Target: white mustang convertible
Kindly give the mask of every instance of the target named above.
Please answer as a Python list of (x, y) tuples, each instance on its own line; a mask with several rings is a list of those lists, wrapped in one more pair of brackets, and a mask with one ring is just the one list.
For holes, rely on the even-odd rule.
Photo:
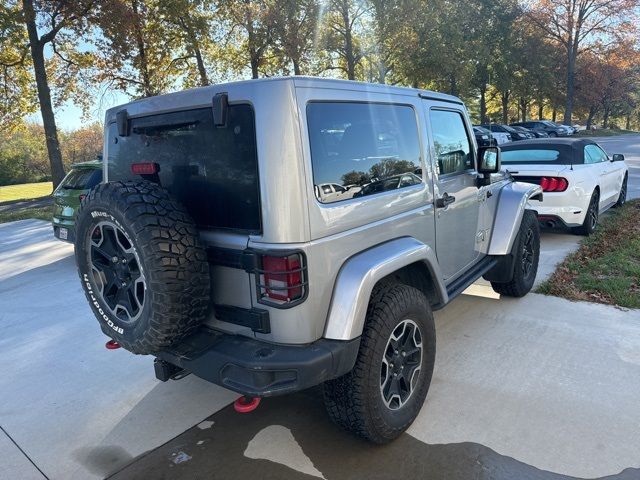
[(552, 138), (521, 141), (501, 146), (502, 153), (501, 158), (502, 164), (517, 180), (540, 185), (544, 193), (543, 200), (532, 207), (537, 211), (539, 221), (546, 226), (569, 226), (576, 234), (588, 235), (593, 232), (597, 224), (599, 214), (613, 206), (620, 206), (625, 203), (627, 192), (628, 169), (621, 154), (616, 154), (610, 159), (600, 146), (588, 139)]

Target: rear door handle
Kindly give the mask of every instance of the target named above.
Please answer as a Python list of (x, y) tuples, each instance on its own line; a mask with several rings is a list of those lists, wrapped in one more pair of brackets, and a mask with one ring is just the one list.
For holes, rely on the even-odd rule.
[(443, 196), (440, 198), (436, 199), (436, 200), (435, 204), (436, 208), (444, 208), (455, 201), (455, 196), (449, 195), (449, 194), (445, 192)]

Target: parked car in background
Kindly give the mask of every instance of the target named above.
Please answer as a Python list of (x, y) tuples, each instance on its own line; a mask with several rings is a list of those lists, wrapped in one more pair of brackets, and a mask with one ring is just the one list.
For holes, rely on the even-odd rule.
[(478, 126), (474, 126), (473, 129), (477, 144), (479, 147), (486, 146), (494, 146), (498, 144), (497, 140), (496, 140), (492, 134), (492, 132), (485, 128)]
[(576, 133), (577, 131), (577, 130), (574, 126), (570, 125), (562, 124), (558, 124), (559, 126), (564, 128), (568, 131), (568, 135), (572, 135)]
[(540, 185), (544, 193), (543, 200), (536, 203), (535, 209), (542, 224), (548, 226), (569, 226), (575, 234), (590, 235), (597, 225), (599, 215), (612, 206), (621, 206), (626, 202), (628, 171), (622, 154), (616, 154), (610, 159), (600, 146), (589, 139), (565, 139), (539, 139), (509, 144), (502, 147), (502, 164), (516, 180)]
[(511, 128), (524, 135), (528, 139), (530, 139), (537, 138), (536, 134), (529, 130), (524, 127), (516, 126), (511, 126)]
[(549, 136), (547, 133), (541, 130), (535, 130), (531, 129), (515, 124), (511, 124), (510, 126), (514, 128), (519, 129), (521, 128), (526, 130), (528, 132), (533, 135), (533, 138), (548, 138)]
[(493, 133), (502, 133), (506, 134), (510, 136), (510, 141), (517, 141), (529, 139), (529, 135), (522, 132), (516, 130), (509, 125), (497, 124), (491, 124), (487, 125), (480, 125), (483, 127), (489, 129)]
[(539, 120), (537, 121), (516, 122), (511, 125), (514, 126), (521, 126), (534, 131), (540, 131), (546, 133), (550, 137), (564, 137), (569, 135), (569, 131), (566, 128), (547, 120)]
[(61, 240), (73, 243), (75, 238), (75, 216), (82, 200), (91, 189), (102, 181), (102, 160), (95, 160), (71, 165), (71, 169), (53, 193), (54, 207), (52, 222), (55, 237)]

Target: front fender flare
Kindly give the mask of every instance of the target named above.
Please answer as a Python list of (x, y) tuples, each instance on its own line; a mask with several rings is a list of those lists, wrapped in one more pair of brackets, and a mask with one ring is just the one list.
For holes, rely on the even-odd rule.
[(429, 269), (439, 303), (443, 305), (449, 300), (434, 249), (412, 237), (403, 237), (379, 245), (353, 256), (344, 263), (337, 276), (324, 334), (325, 339), (350, 340), (356, 338), (362, 334), (367, 309), (372, 291), (377, 282), (403, 267), (419, 262), (424, 262)]
[(489, 255), (506, 255), (510, 253), (513, 244), (518, 233), (523, 216), (529, 200), (533, 199), (542, 201), (542, 188), (538, 185), (519, 182), (512, 182), (501, 189), (499, 194), (498, 205), (495, 215), (493, 225), (491, 239), (488, 252)]

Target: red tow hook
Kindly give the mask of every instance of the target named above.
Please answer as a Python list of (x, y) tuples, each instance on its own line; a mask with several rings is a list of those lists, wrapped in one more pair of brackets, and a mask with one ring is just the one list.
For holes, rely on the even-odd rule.
[(121, 346), (118, 342), (117, 342), (114, 340), (108, 340), (110, 341), (106, 342), (105, 347), (110, 350), (114, 350), (122, 347)]
[(234, 408), (236, 412), (241, 413), (249, 413), (256, 409), (261, 401), (261, 397), (250, 397), (240, 396), (234, 403)]

